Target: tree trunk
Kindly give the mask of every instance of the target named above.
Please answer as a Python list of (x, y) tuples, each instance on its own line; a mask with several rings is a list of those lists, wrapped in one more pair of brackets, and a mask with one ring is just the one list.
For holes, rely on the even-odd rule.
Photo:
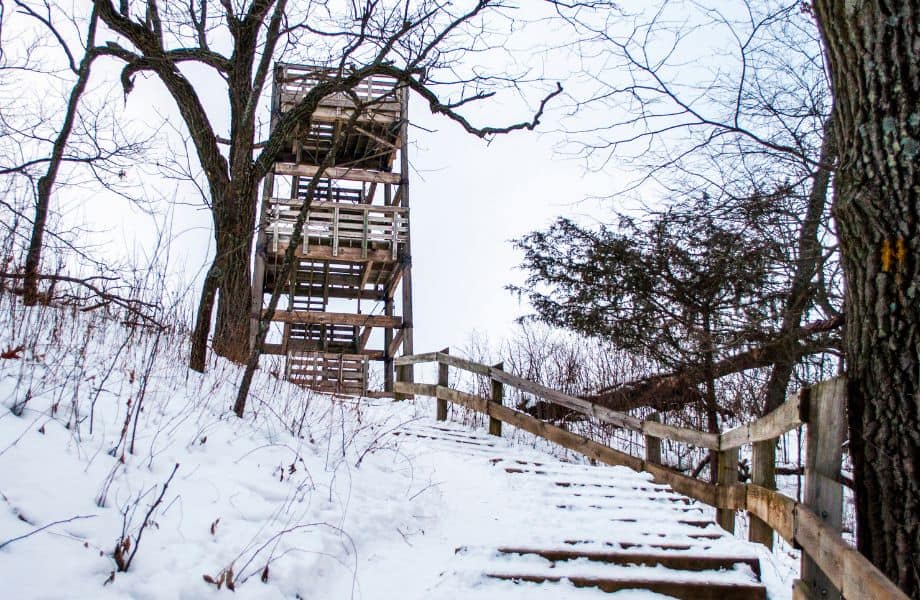
[(46, 172), (38, 181), (35, 214), (24, 270), (24, 285), (23, 300), (26, 305), (34, 305), (39, 301), (38, 287), (40, 264), (51, 194), (53, 190), (68, 141), (76, 119), (79, 103), (89, 80), (92, 63), (96, 56), (92, 48), (94, 43), (97, 21), (97, 12), (94, 6), (89, 22), (86, 51), (77, 71), (77, 79), (70, 92), (63, 122), (54, 141), (51, 155)]
[(920, 355), (920, 103), (920, 0), (841, 2), (837, 0), (816, 0), (814, 5), (827, 50), (835, 98), (835, 122), (841, 162), (835, 181), (834, 213), (840, 239), (846, 285), (848, 392), (850, 444), (856, 487), (858, 549), (914, 599), (920, 598)]
[(249, 355), (251, 294), (250, 257), (253, 232), (253, 227), (234, 218), (234, 222), (218, 227), (217, 254), (220, 266), (220, 281), (213, 344), (214, 351), (219, 355), (244, 365)]
[[(798, 236), (796, 250), (797, 254), (790, 289), (785, 303), (781, 333), (784, 338), (801, 327), (802, 318), (814, 299), (813, 279), (821, 266), (821, 248), (818, 232), (827, 201), (833, 165), (836, 160), (836, 148), (831, 121), (824, 123), (822, 145), (803, 221)], [(773, 366), (766, 388), (763, 416), (774, 411), (785, 401), (788, 385), (799, 357), (794, 344), (790, 344), (785, 352), (779, 353), (777, 361)], [(772, 490), (776, 490), (775, 455), (776, 445), (774, 439), (756, 443), (751, 467), (753, 483)], [(752, 514), (750, 518), (750, 539), (772, 548), (773, 532), (767, 524)]]
[[(715, 352), (712, 338), (710, 309), (703, 310), (704, 356), (704, 372), (706, 388), (705, 403), (705, 411), (707, 419), (707, 428), (709, 433), (720, 433), (718, 419), (718, 403), (715, 386), (716, 379), (714, 366), (715, 362), (714, 356)], [(719, 452), (715, 450), (709, 450), (710, 482), (714, 484), (718, 484), (719, 460)]]
[(207, 342), (210, 331), (210, 323), (213, 311), (214, 302), (219, 283), (220, 268), (215, 258), (205, 278), (197, 312), (195, 328), (192, 337), (190, 360), (190, 368), (201, 373), (205, 371), (207, 352)]

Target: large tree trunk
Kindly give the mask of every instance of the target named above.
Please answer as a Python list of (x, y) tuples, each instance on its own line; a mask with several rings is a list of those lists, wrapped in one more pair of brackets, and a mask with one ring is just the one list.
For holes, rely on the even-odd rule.
[(241, 364), (245, 363), (249, 355), (251, 295), (251, 280), (250, 257), (253, 241), (253, 233), (255, 214), (255, 197), (250, 186), (243, 186), (243, 191), (233, 195), (234, 201), (226, 203), (229, 209), (219, 213), (216, 225), (217, 236), (216, 250), (220, 268), (220, 280), (213, 344), (214, 352)]
[(920, 83), (920, 0), (842, 2), (838, 0), (816, 0), (814, 6), (825, 40), (833, 82), (840, 163), (835, 183), (834, 213), (839, 233), (846, 284), (848, 391), (850, 444), (856, 487), (858, 549), (913, 598), (920, 598), (920, 327)]

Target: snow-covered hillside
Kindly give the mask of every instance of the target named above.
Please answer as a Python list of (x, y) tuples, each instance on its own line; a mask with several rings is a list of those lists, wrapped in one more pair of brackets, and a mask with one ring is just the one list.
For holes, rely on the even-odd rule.
[[(427, 401), (352, 400), (315, 395), (278, 380), (267, 368), (258, 374), (246, 417), (238, 420), (230, 410), (240, 370), (217, 359), (204, 376), (187, 370), (184, 337), (129, 329), (98, 314), (16, 307), (3, 299), (0, 383), (0, 593), (5, 598), (198, 598), (230, 593), (246, 598), (361, 599), (610, 597), (595, 589), (575, 589), (570, 583), (520, 584), (482, 577), (484, 573), (524, 564), (543, 572), (556, 566), (538, 557), (515, 563), (494, 549), (519, 543), (560, 541), (567, 536), (637, 536), (641, 533), (627, 521), (612, 524), (611, 515), (626, 506), (655, 523), (663, 513), (621, 500), (603, 512), (565, 504), (513, 469), (496, 468), (511, 460), (541, 464), (555, 460), (543, 453), (502, 440), (482, 442), (447, 432), (448, 443), (422, 434), (433, 412)], [(788, 597), (788, 582), (762, 551), (763, 579), (773, 598)], [(622, 468), (603, 473), (626, 491), (645, 484), (645, 478)], [(730, 537), (719, 537), (713, 552), (727, 554), (758, 552)], [(744, 569), (719, 573), (725, 581), (748, 582), (751, 574)], [(590, 576), (597, 568), (575, 562), (564, 569)], [(617, 593), (622, 598), (661, 598), (649, 592)], [(558, 514), (579, 525), (562, 532)], [(677, 528), (664, 528), (668, 536), (687, 536)], [(597, 476), (573, 470), (574, 477)]]

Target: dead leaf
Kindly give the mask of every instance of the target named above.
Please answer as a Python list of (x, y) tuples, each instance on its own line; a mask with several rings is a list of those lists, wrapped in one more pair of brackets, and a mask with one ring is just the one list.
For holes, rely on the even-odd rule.
[(0, 353), (0, 359), (20, 359), (22, 353), (24, 349), (24, 345), (20, 345), (16, 347), (10, 347), (6, 350)]

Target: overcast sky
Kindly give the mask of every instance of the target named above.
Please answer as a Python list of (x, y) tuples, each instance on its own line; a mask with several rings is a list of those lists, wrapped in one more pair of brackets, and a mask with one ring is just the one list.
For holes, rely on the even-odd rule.
[[(617, 187), (616, 165), (611, 165), (602, 173), (586, 174), (582, 164), (556, 155), (558, 120), (568, 99), (562, 98), (549, 108), (539, 132), (518, 132), (486, 142), (463, 132), (458, 125), (431, 115), (416, 97), (410, 107), (411, 213), (416, 351), (465, 346), (474, 330), (497, 342), (510, 333), (515, 319), (530, 310), (503, 288), (524, 275), (515, 269), (521, 259), (509, 241), (548, 223), (560, 215), (603, 219), (609, 202), (585, 201), (587, 196), (609, 194)], [(87, 239), (99, 244), (96, 254), (142, 263), (155, 235), (156, 223), (163, 224), (170, 209), (173, 240), (170, 269), (189, 287), (191, 299), (197, 300), (201, 278), (213, 251), (210, 215), (192, 186), (161, 178), (155, 165), (128, 169), (124, 181), (138, 186), (136, 191), (153, 201), (158, 216), (150, 217), (121, 199), (83, 189), (62, 190), (57, 200), (69, 223), (82, 223), (99, 232)], [(500, 125), (529, 120), (541, 94), (580, 69), (576, 56), (565, 50), (537, 52), (539, 48), (564, 43), (555, 23), (538, 23), (513, 36), (500, 55), (514, 63), (505, 73), (522, 65), (546, 76), (546, 81), (531, 87), (526, 101), (511, 93), (469, 112), (476, 125)], [(185, 130), (173, 100), (155, 77), (141, 74), (126, 101), (118, 84), (119, 65), (107, 60), (94, 66), (95, 88), (89, 99), (107, 96), (123, 111), (118, 120), (130, 130), (143, 131), (146, 126), (161, 126), (156, 136), (161, 152), (182, 160), (185, 154), (176, 131)], [(202, 98), (216, 124), (227, 120), (225, 86), (212, 72), (182, 67), (202, 93)], [(62, 96), (68, 82), (58, 82)], [(164, 117), (175, 126), (162, 127)], [(219, 125), (218, 135), (229, 134)]]

